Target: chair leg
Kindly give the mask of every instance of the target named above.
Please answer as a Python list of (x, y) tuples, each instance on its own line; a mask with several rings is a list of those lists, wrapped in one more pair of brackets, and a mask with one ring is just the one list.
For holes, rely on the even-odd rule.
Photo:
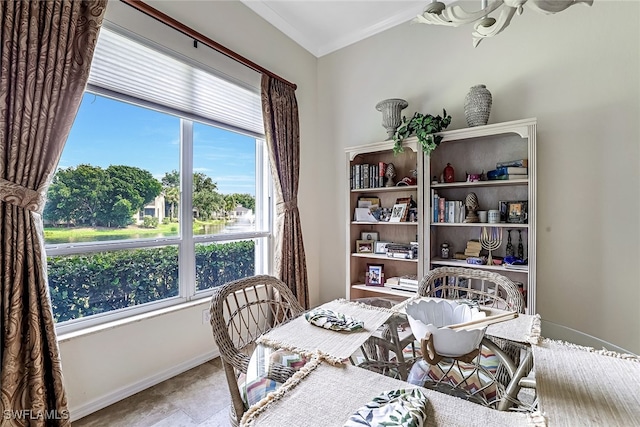
[(240, 420), (245, 412), (244, 404), (238, 387), (236, 374), (232, 365), (228, 363), (223, 359), (221, 358), (231, 397), (230, 418), (231, 423), (234, 427), (239, 425)]

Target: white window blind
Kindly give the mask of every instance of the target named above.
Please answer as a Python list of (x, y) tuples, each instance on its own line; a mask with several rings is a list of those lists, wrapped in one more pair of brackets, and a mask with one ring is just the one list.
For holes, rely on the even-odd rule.
[(100, 33), (93, 59), (88, 83), (90, 88), (107, 95), (111, 92), (125, 95), (150, 106), (159, 106), (181, 116), (260, 138), (264, 136), (260, 95), (256, 90), (238, 85), (210, 72), (124, 36), (108, 28), (103, 27)]

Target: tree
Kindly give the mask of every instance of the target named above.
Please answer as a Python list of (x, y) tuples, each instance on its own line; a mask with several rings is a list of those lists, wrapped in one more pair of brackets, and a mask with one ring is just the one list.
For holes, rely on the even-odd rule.
[(175, 213), (180, 200), (180, 193), (179, 189), (180, 185), (180, 179), (179, 172), (175, 170), (170, 171), (172, 172), (167, 172), (161, 180), (164, 195), (166, 204), (169, 205), (169, 216), (171, 220), (176, 216)]
[(162, 191), (162, 185), (150, 172), (136, 167), (121, 165), (115, 166), (111, 165), (106, 170), (110, 177), (115, 190), (120, 193), (121, 197), (132, 201), (132, 206), (138, 210), (142, 209), (145, 205), (153, 201)]
[(136, 212), (132, 208), (130, 201), (125, 199), (121, 199), (114, 203), (112, 207), (111, 217), (114, 225), (118, 227), (125, 227), (132, 222), (132, 215)]
[(44, 218), (55, 223), (64, 222), (70, 225), (111, 226), (125, 226), (133, 221), (133, 215), (160, 194), (161, 184), (149, 172), (139, 168), (127, 166), (110, 166), (105, 170), (99, 167), (84, 164), (77, 166), (58, 170), (47, 193), (48, 200), (44, 214)]
[(215, 212), (218, 212), (224, 209), (224, 197), (217, 192), (217, 184), (209, 177), (199, 172), (193, 174), (193, 207), (198, 210), (199, 217), (206, 220), (211, 218)]
[(43, 215), (45, 219), (55, 223), (64, 222), (70, 225), (88, 225), (95, 226), (98, 220), (99, 213), (103, 208), (102, 204), (104, 200), (103, 194), (109, 190), (111, 186), (109, 175), (102, 168), (84, 164), (76, 166), (58, 170), (47, 192), (47, 202)]
[(255, 212), (255, 197), (250, 194), (246, 193), (241, 194), (239, 193), (235, 193), (231, 194), (225, 195), (225, 199), (229, 198), (233, 199), (235, 203), (233, 206), (234, 210), (238, 204), (242, 206)]

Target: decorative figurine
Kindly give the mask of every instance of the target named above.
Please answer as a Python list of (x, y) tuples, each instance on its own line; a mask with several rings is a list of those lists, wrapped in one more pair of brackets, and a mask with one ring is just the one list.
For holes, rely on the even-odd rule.
[(478, 223), (479, 219), (476, 212), (479, 208), (479, 204), (477, 196), (475, 193), (471, 192), (466, 197), (465, 202), (465, 206), (467, 210), (467, 214), (465, 218), (464, 223)]
[(386, 167), (385, 174), (386, 179), (387, 177), (386, 187), (394, 187), (395, 185), (394, 179), (396, 176), (396, 172), (395, 167), (393, 163), (388, 163)]
[(447, 165), (444, 169), (444, 182), (447, 183), (451, 183), (455, 182), (454, 173), (454, 169), (449, 162)]
[(449, 257), (449, 245), (447, 242), (443, 242), (441, 245), (441, 258), (446, 259), (450, 258)]
[(470, 173), (466, 172), (466, 182), (476, 182), (484, 180), (484, 170), (480, 173), (476, 173), (468, 174)]

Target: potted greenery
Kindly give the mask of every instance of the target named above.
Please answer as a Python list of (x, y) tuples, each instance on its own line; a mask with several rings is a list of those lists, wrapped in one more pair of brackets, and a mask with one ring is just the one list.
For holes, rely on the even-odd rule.
[(406, 138), (415, 134), (424, 151), (429, 155), (441, 143), (442, 136), (434, 134), (445, 130), (449, 125), (451, 121), (451, 116), (447, 114), (443, 108), (443, 118), (439, 115), (435, 117), (429, 114), (424, 114), (416, 112), (412, 118), (408, 120), (403, 116), (401, 124), (397, 129), (393, 137), (394, 143), (394, 155), (403, 152), (402, 142)]

